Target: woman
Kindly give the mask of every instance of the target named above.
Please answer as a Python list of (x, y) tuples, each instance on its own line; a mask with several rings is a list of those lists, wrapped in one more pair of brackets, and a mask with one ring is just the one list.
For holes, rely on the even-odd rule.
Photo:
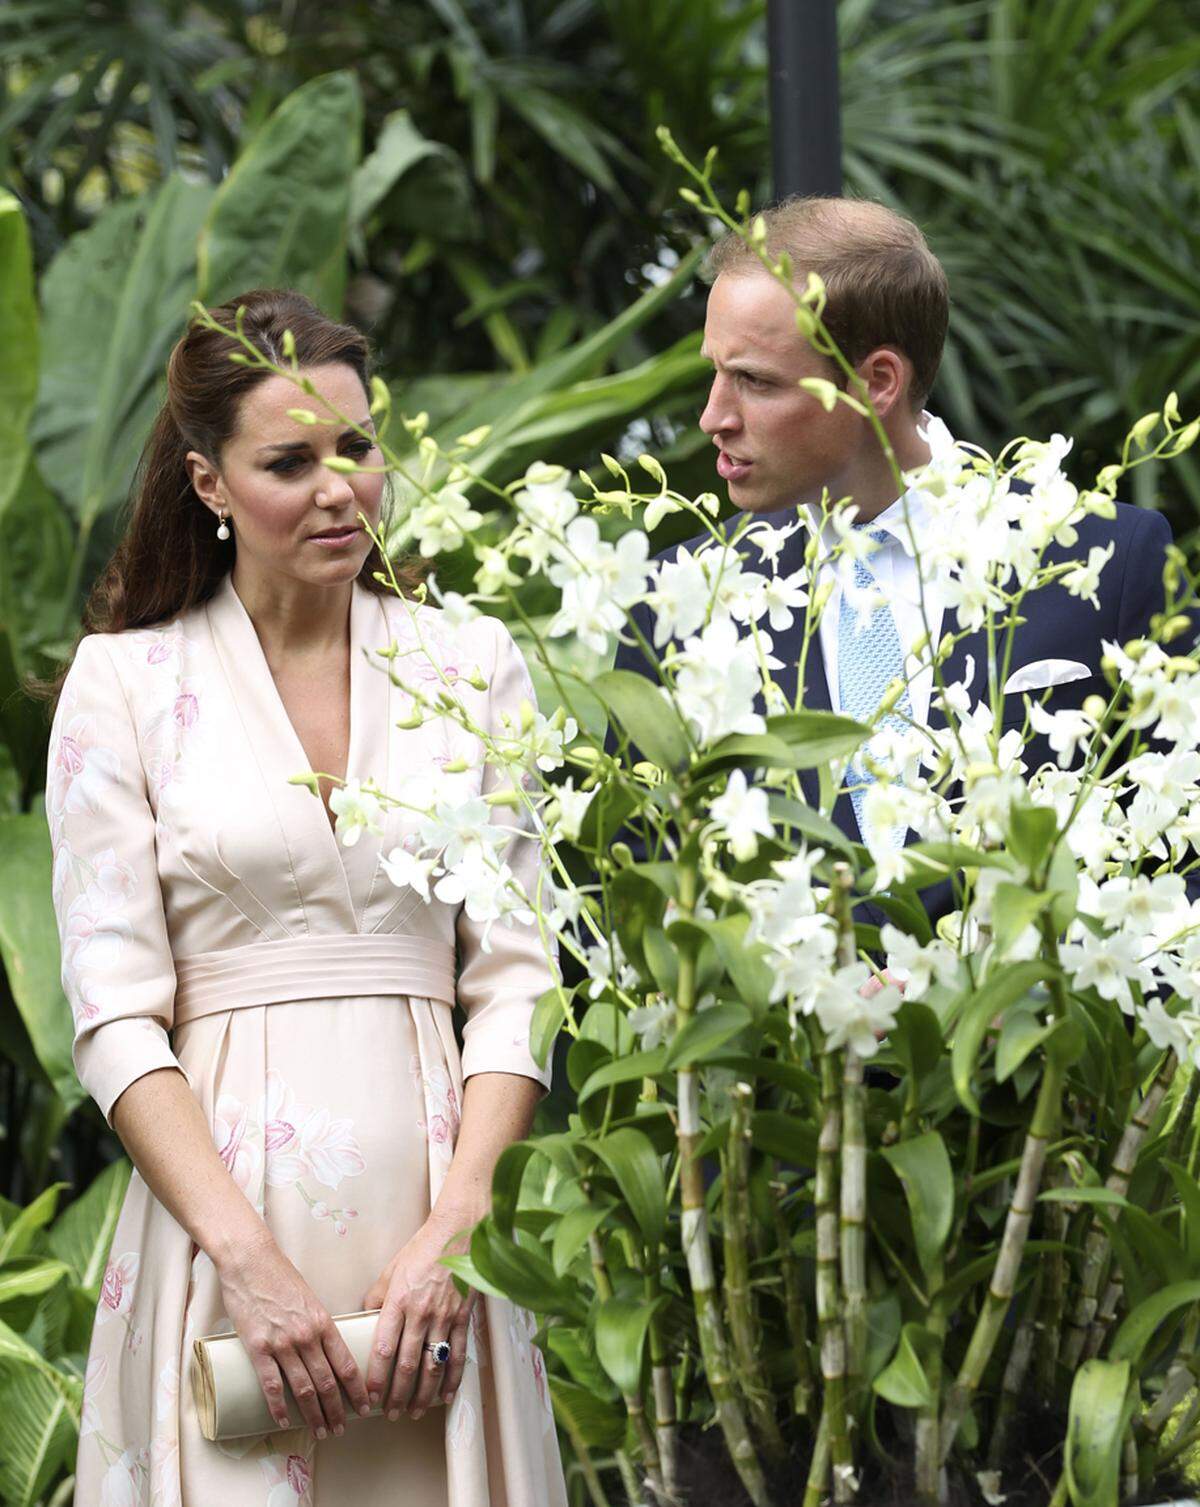
[[(392, 809), (352, 845), (338, 845), (330, 801), (342, 778), (397, 790), (406, 776), (453, 764), (465, 795), (499, 782), (479, 743), (446, 717), (415, 726), (413, 696), (450, 685), (481, 728), (533, 695), (523, 659), (503, 626), (485, 616), (455, 631), (437, 611), (382, 592), (372, 575), (384, 565), (358, 519), (379, 520), (383, 476), (337, 469), (337, 456), (378, 466), (378, 450), (344, 423), (305, 423), (288, 413), (302, 407), (370, 427), (366, 342), (294, 293), (256, 291), (214, 313), (228, 327), (242, 305), (245, 336), (281, 364), (288, 329), (314, 397), (269, 370), (231, 363), (232, 338), (194, 324), (170, 357), (167, 400), (147, 444), (128, 530), (92, 596), (54, 720), (47, 791), (65, 986), (76, 1020), (76, 1069), (136, 1164), (112, 1245), (89, 1355), (75, 1499), (79, 1506), (388, 1507), (535, 1507), (566, 1502), (552, 1417), (529, 1316), (503, 1302), (463, 1300), (439, 1259), (486, 1210), (497, 1155), (526, 1132), (546, 1078), (528, 1051), (530, 1009), (553, 975), (532, 926), (495, 926), (488, 945), (464, 911), (390, 884), (381, 858), (414, 831), (413, 813)], [(194, 1338), (235, 1328), (252, 1357), (273, 1416), (287, 1428), (285, 1379), (307, 1426), (228, 1444), (205, 1442), (198, 1429), (187, 1372)], [(340, 1341), (330, 1315), (382, 1308), (366, 1377)], [(503, 856), (530, 887), (537, 876), (538, 844), (514, 831)], [(461, 1063), (450, 1011), (456, 1000), (467, 1011)], [(320, 797), (290, 777), (318, 770)], [(374, 652), (394, 643), (391, 677)], [(381, 1400), (385, 1415), (346, 1420)]]

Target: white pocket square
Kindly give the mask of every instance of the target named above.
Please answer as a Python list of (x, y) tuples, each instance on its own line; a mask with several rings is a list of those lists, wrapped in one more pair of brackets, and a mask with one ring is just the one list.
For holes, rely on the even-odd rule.
[(1004, 685), (1004, 693), (1034, 691), (1091, 677), (1092, 672), (1086, 664), (1072, 660), (1051, 658), (1032, 662), (1015, 671)]

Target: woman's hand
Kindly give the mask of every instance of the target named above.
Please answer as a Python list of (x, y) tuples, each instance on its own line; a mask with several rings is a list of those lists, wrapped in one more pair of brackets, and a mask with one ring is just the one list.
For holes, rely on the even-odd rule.
[(305, 1422), (317, 1439), (325, 1438), (327, 1429), (342, 1435), (346, 1416), (341, 1388), (361, 1415), (370, 1412), (367, 1389), (354, 1358), (337, 1331), (331, 1315), (264, 1228), (262, 1237), (221, 1258), (217, 1266), (226, 1311), (252, 1360), (272, 1416), (280, 1427), (291, 1427), (285, 1401), (283, 1377), (293, 1393)]
[[(381, 1308), (365, 1385), (373, 1406), (384, 1394), (393, 1357), (395, 1362), (384, 1410), (394, 1422), (405, 1409), (417, 1420), (435, 1403), (449, 1404), (459, 1386), (465, 1366), (468, 1331), (476, 1295), (460, 1296), (449, 1270), (439, 1262), (444, 1254), (466, 1250), (467, 1236), (461, 1234), (449, 1240), (445, 1221), (430, 1218), (392, 1259), (362, 1300), (364, 1309)], [(444, 1340), (450, 1342), (450, 1357), (444, 1366), (438, 1366), (423, 1345)], [(476, 1220), (464, 1218), (459, 1228), (465, 1229)]]

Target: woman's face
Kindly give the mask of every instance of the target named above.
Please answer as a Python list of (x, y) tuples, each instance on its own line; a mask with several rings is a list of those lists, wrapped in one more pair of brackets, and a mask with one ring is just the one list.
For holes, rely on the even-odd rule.
[[(193, 450), (186, 458), (196, 493), (215, 515), (225, 512), (236, 542), (237, 573), (267, 582), (281, 577), (318, 587), (351, 581), (360, 572), (372, 544), (359, 519), (360, 513), (377, 529), (384, 484), (383, 474), (342, 474), (327, 465), (331, 458), (345, 457), (367, 467), (381, 464), (377, 447), (335, 416), (339, 414), (373, 432), (368, 399), (357, 373), (347, 364), (330, 364), (301, 369), (299, 376), (309, 378), (316, 392), (308, 395), (287, 378), (272, 375), (253, 387), (242, 400), (237, 429), (223, 447), (217, 467)], [(314, 412), (320, 423), (306, 424), (288, 414), (290, 409)]]

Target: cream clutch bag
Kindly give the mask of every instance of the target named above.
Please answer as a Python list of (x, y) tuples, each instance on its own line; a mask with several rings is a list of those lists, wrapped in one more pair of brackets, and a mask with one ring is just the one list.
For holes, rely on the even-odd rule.
[[(236, 1332), (196, 1339), (191, 1366), (191, 1385), (201, 1431), (205, 1440), (214, 1441), (281, 1432), (269, 1411), (254, 1367)], [(335, 1325), (365, 1379), (379, 1310), (369, 1310), (334, 1317)], [(295, 1401), (285, 1381), (285, 1405), (295, 1426), (303, 1426)], [(346, 1408), (347, 1422), (359, 1416), (351, 1407)], [(382, 1412), (382, 1401), (371, 1413)]]

